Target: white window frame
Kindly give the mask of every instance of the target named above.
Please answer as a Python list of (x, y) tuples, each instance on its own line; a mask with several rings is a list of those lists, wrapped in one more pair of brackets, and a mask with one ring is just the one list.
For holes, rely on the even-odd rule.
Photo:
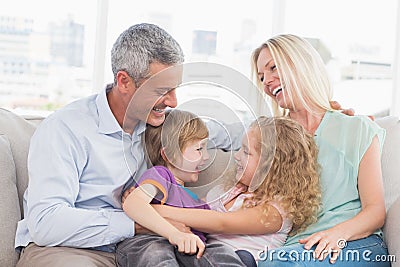
[(400, 4), (398, 1), (397, 13), (396, 34), (396, 39), (394, 55), (393, 72), (393, 77), (392, 75), (393, 80), (392, 97), (392, 102), (390, 110), (390, 115), (400, 117)]
[(93, 70), (93, 86), (92, 90), (94, 93), (98, 92), (101, 88), (105, 86), (104, 81), (105, 83), (105, 67), (106, 53), (107, 35), (108, 13), (109, 0), (97, 0), (97, 17), (96, 22), (95, 45), (94, 58), (93, 65), (94, 63)]

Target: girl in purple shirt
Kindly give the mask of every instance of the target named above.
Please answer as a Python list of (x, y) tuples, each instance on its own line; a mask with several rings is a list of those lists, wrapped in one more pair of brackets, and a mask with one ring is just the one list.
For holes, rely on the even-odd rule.
[(151, 266), (151, 259), (140, 257), (147, 248), (151, 249), (151, 246), (164, 246), (163, 254), (151, 255), (160, 262), (159, 257), (165, 258), (164, 263), (169, 266), (244, 266), (240, 259), (230, 247), (220, 244), (212, 244), (205, 246), (206, 237), (204, 233), (194, 229), (189, 233), (180, 231), (158, 213), (150, 204), (162, 204), (182, 208), (209, 209), (209, 206), (188, 189), (184, 187), (185, 183), (197, 181), (199, 173), (203, 168), (208, 157), (207, 146), (208, 130), (203, 121), (190, 112), (174, 110), (166, 113), (165, 121), (162, 126), (156, 127), (148, 125), (145, 132), (145, 147), (148, 163), (151, 167), (136, 181), (132, 178), (122, 198), (122, 206), (127, 215), (142, 226), (159, 235), (142, 234), (123, 241), (117, 246), (116, 259), (118, 266)]

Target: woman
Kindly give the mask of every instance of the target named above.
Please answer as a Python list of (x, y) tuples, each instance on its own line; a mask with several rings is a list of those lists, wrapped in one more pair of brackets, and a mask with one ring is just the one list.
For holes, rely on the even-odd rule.
[[(270, 39), (255, 50), (253, 54), (253, 69), (259, 85), (271, 99), (276, 115), (288, 116), (302, 125), (309, 133), (313, 134), (319, 149), (318, 160), (322, 167), (321, 174), (322, 200), (323, 206), (316, 223), (310, 226), (304, 231), (288, 238), (284, 249), (266, 253), (264, 260), (259, 262), (259, 266), (281, 266), (297, 264), (304, 266), (324, 265), (336, 262), (336, 266), (391, 266), (386, 262), (374, 262), (376, 255), (386, 255), (387, 251), (380, 228), (384, 225), (385, 213), (380, 154), (386, 132), (365, 116), (347, 116), (331, 109), (330, 103), (332, 92), (326, 70), (321, 58), (312, 46), (304, 39), (294, 35), (280, 35)], [(310, 248), (313, 253), (309, 253)]]

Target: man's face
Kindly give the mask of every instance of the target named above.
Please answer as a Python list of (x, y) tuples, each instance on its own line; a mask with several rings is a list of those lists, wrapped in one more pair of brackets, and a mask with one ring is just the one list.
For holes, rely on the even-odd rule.
[(182, 81), (182, 66), (169, 66), (158, 63), (152, 63), (150, 66), (150, 77), (144, 81), (138, 89), (134, 91), (131, 101), (128, 108), (128, 117), (144, 121), (153, 126), (158, 126), (164, 123), (166, 107), (176, 108), (177, 104), (175, 89)]

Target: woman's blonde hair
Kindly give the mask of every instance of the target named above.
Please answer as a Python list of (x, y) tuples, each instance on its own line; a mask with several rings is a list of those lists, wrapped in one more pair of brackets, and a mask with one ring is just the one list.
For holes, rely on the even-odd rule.
[[(154, 166), (158, 165), (167, 166), (167, 164), (175, 164), (181, 157), (181, 155), (188, 142), (208, 138), (208, 130), (204, 122), (198, 117), (195, 114), (185, 111), (175, 109), (166, 111), (164, 123), (157, 127), (149, 125), (147, 125), (144, 137), (145, 151), (147, 163)], [(161, 150), (164, 149), (164, 153), (168, 161), (165, 160), (161, 155)]]
[[(261, 51), (265, 48), (269, 50), (276, 65), (281, 82), (282, 89), (286, 91), (289, 99), (285, 100), (294, 105), (293, 98), (297, 97), (308, 112), (315, 112), (315, 108), (325, 110), (331, 110), (330, 103), (333, 94), (326, 69), (321, 57), (308, 41), (298, 36), (290, 34), (282, 34), (271, 38), (254, 50), (252, 57), (252, 72), (257, 84), (259, 88), (263, 88), (262, 83), (258, 77), (257, 65), (257, 61)], [(288, 115), (288, 110), (281, 109), (275, 101), (272, 101), (273, 111), (275, 116)]]
[(254, 130), (258, 141), (256, 149), (260, 154), (260, 161), (254, 177), (262, 182), (254, 192), (252, 197), (246, 200), (245, 206), (262, 206), (265, 216), (268, 216), (268, 211), (269, 203), (275, 201), (280, 204), (293, 224), (290, 235), (293, 235), (304, 230), (307, 226), (316, 221), (321, 201), (321, 195), (319, 177), (319, 165), (317, 161), (317, 156), (318, 150), (313, 138), (300, 124), (286, 117), (279, 117), (273, 118), (261, 117), (250, 125), (250, 130)]

